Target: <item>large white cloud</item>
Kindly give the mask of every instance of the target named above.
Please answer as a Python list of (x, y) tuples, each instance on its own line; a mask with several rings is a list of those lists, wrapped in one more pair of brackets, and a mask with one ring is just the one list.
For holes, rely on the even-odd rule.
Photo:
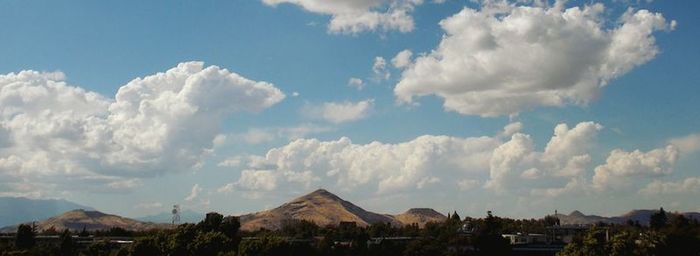
[(537, 151), (531, 136), (520, 133), (513, 134), (510, 141), (504, 143), (494, 150), (493, 156), (490, 160), (490, 178), (485, 187), (498, 191), (504, 191), (516, 184), (525, 182), (521, 178), (534, 180), (544, 177), (551, 177), (578, 178), (583, 175), (591, 160), (588, 152), (592, 147), (598, 132), (602, 129), (602, 125), (592, 122), (583, 122), (570, 129), (567, 124), (560, 124), (555, 127), (553, 136), (547, 144), (543, 152)]
[(540, 106), (584, 105), (597, 97), (609, 81), (654, 58), (659, 51), (655, 43), (654, 31), (669, 30), (675, 26), (675, 21), (669, 22), (660, 14), (644, 10), (626, 12), (613, 27), (608, 26), (612, 22), (603, 18), (604, 6), (600, 4), (564, 9), (560, 3), (552, 7), (534, 7), (511, 4), (504, 4), (494, 8), (483, 7), (479, 10), (465, 8), (458, 13), (441, 21), (440, 24), (445, 33), (439, 45), (429, 53), (419, 56), (403, 70), (400, 81), (395, 86), (394, 93), (399, 101), (409, 103), (416, 97), (434, 95), (443, 99), (445, 109), (467, 115), (492, 116), (516, 114), (524, 110)]
[[(263, 156), (241, 156), (228, 159), (220, 165), (240, 167), (245, 170), (259, 170), (276, 176), (274, 188), (329, 186), (345, 190), (359, 190), (387, 194), (424, 189), (436, 186), (458, 190), (469, 190), (481, 187), (501, 192), (513, 191), (530, 193), (532, 188), (546, 194), (559, 195), (574, 188), (588, 185), (583, 177), (590, 162), (589, 152), (602, 125), (591, 122), (583, 122), (570, 129), (565, 123), (558, 126), (544, 151), (538, 151), (529, 135), (518, 132), (522, 124), (518, 123), (510, 124), (501, 132), (493, 136), (472, 137), (462, 138), (458, 137), (425, 135), (402, 143), (389, 143), (373, 142), (366, 144), (356, 144), (347, 138), (329, 141), (321, 141), (314, 139), (300, 139), (270, 150)], [(232, 183), (228, 188), (236, 188)], [(241, 180), (248, 180), (242, 175)]]
[(414, 28), (414, 23), (411, 13), (415, 6), (423, 4), (423, 0), (262, 0), (265, 4), (273, 6), (285, 3), (298, 5), (308, 11), (321, 14), (330, 15), (331, 19), (328, 25), (328, 31), (334, 33), (349, 33), (353, 34), (365, 31), (382, 31), (397, 30), (401, 32), (411, 32)]
[(656, 177), (669, 174), (673, 171), (673, 167), (678, 158), (679, 151), (674, 145), (669, 145), (664, 148), (660, 148), (645, 152), (638, 150), (629, 152), (619, 149), (612, 150), (605, 163), (595, 168), (595, 172), (592, 181), (595, 188), (599, 190), (624, 188), (630, 185), (630, 180), (636, 177)]
[[(23, 182), (42, 182), (49, 183), (53, 180), (86, 177), (97, 177), (111, 187), (121, 189), (137, 186), (138, 182), (128, 179), (197, 168), (203, 157), (212, 147), (222, 121), (231, 114), (242, 111), (255, 112), (269, 107), (281, 101), (286, 96), (271, 84), (249, 80), (227, 70), (214, 66), (204, 67), (202, 62), (187, 62), (167, 71), (142, 78), (138, 78), (121, 87), (113, 99), (67, 84), (63, 73), (46, 73), (30, 71), (0, 75), (0, 174), (22, 178)], [(124, 177), (127, 181), (118, 181), (119, 177)]]

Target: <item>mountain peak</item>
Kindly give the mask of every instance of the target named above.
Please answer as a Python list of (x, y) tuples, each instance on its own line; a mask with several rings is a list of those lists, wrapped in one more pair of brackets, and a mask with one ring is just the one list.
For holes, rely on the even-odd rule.
[(581, 212), (577, 210), (575, 210), (569, 214), (569, 216), (576, 217), (584, 217), (585, 215)]
[(324, 189), (319, 189), (297, 198), (278, 207), (270, 210), (240, 216), (243, 230), (257, 230), (261, 228), (270, 229), (277, 229), (281, 228), (283, 222), (290, 219), (311, 221), (321, 226), (332, 225), (336, 225), (342, 222), (354, 222), (359, 226), (366, 226), (373, 223), (384, 222), (397, 223), (392, 217), (367, 211), (351, 203)]

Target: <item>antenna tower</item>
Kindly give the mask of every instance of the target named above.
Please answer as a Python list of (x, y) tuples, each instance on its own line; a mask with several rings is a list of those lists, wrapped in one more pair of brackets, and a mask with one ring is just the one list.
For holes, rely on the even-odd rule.
[(181, 210), (180, 209), (180, 205), (174, 205), (172, 211), (172, 224), (180, 224), (180, 214)]

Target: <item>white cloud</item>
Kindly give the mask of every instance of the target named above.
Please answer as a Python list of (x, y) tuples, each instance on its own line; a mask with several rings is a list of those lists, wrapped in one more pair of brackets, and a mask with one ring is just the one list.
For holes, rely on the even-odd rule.
[(382, 57), (377, 56), (379, 57), (375, 57), (372, 68), (372, 70), (374, 74), (374, 80), (378, 81), (386, 80), (390, 78), (390, 74), (388, 70), (387, 69), (387, 65), (386, 60)]
[(368, 117), (372, 110), (374, 105), (374, 100), (369, 99), (364, 101), (354, 102), (347, 101), (343, 102), (327, 102), (320, 105), (308, 105), (303, 108), (302, 112), (306, 117), (314, 119), (322, 119), (328, 122), (336, 124), (357, 121)]
[[(544, 148), (539, 150), (531, 136), (519, 132), (523, 124), (518, 123), (508, 124), (503, 131), (490, 136), (460, 138), (456, 137), (424, 135), (408, 141), (396, 143), (384, 143), (375, 141), (360, 145), (345, 137), (335, 140), (299, 139), (269, 150), (265, 155), (238, 156), (230, 159), (237, 167), (247, 171), (239, 180), (221, 188), (222, 191), (243, 190), (243, 187), (256, 188), (247, 190), (261, 192), (272, 190), (292, 190), (300, 188), (332, 187), (342, 191), (352, 191), (380, 195), (390, 195), (452, 186), (455, 191), (471, 191), (481, 193), (515, 194), (524, 197), (557, 197), (589, 194), (604, 191), (600, 188), (645, 180), (649, 177), (669, 174), (678, 154), (674, 146), (653, 150), (648, 152), (612, 150), (606, 162), (595, 167), (592, 163), (592, 152), (596, 152), (596, 139), (603, 126), (594, 122), (582, 122), (571, 127), (565, 124), (557, 125)], [(264, 187), (260, 184), (275, 184), (270, 187)], [(263, 182), (259, 180), (272, 180), (275, 182)], [(262, 171), (257, 175), (253, 175), (255, 171)]]
[(520, 122), (512, 122), (514, 123), (510, 123), (504, 127), (502, 132), (500, 135), (504, 137), (509, 137), (516, 133), (520, 132), (522, 130), (523, 126), (524, 125)]
[[(120, 88), (113, 99), (66, 84), (63, 73), (46, 73), (30, 71), (0, 75), (0, 174), (20, 178), (29, 183), (51, 183), (86, 177), (95, 182), (103, 182), (106, 188), (124, 191), (141, 185), (135, 177), (149, 177), (164, 173), (196, 169), (201, 165), (203, 157), (223, 138), (219, 135), (220, 124), (230, 115), (240, 111), (253, 112), (261, 111), (281, 101), (286, 96), (271, 84), (249, 80), (227, 70), (214, 66), (204, 67), (202, 62), (185, 62), (165, 72), (135, 79)], [(62, 184), (60, 188), (71, 189)]]
[(692, 134), (682, 137), (670, 139), (668, 143), (675, 146), (679, 149), (680, 153), (684, 155), (692, 154), (700, 149), (700, 133), (696, 134)]
[(490, 180), (485, 184), (486, 188), (498, 191), (504, 191), (518, 183), (523, 183), (522, 179), (537, 179), (543, 177), (569, 177), (574, 178), (582, 175), (592, 159), (588, 153), (594, 142), (598, 132), (602, 129), (602, 125), (592, 122), (581, 122), (571, 129), (565, 124), (560, 124), (555, 127), (554, 134), (547, 144), (543, 152), (536, 151), (534, 144), (529, 135), (518, 133), (512, 135), (511, 140), (499, 146), (495, 151), (491, 159)]
[(404, 143), (388, 144), (377, 142), (366, 144), (354, 144), (347, 138), (331, 141), (321, 141), (314, 139), (299, 139), (281, 147), (269, 150), (262, 160), (266, 163), (261, 167), (271, 170), (283, 181), (292, 184), (301, 184), (308, 188), (318, 183), (331, 184), (342, 189), (351, 189), (357, 187), (375, 188), (379, 193), (403, 190), (413, 188), (418, 189), (437, 182), (453, 175), (480, 175), (488, 171), (488, 160), (494, 148), (500, 143), (497, 139), (489, 137), (461, 138), (442, 136), (429, 136), (425, 135)]
[(392, 60), (392, 65), (396, 68), (404, 68), (408, 67), (411, 63), (412, 52), (410, 50), (406, 49), (398, 53)]
[(563, 1), (551, 7), (520, 6), (502, 1), (499, 5), (485, 6), (480, 10), (465, 8), (458, 13), (441, 21), (440, 24), (445, 33), (437, 48), (407, 64), (394, 90), (395, 95), (400, 102), (411, 103), (415, 97), (434, 95), (444, 99), (444, 109), (467, 115), (492, 116), (517, 114), (522, 111), (541, 106), (585, 105), (597, 97), (609, 81), (654, 58), (658, 52), (653, 33), (659, 30), (672, 30), (676, 22), (668, 22), (660, 13), (653, 13), (646, 10), (630, 11), (624, 14), (615, 27), (608, 28), (609, 21), (603, 18), (603, 4), (598, 4), (562, 9)]
[(234, 183), (229, 183), (217, 189), (218, 192), (223, 193), (229, 193), (237, 190), (259, 192), (269, 191), (274, 190), (277, 186), (277, 177), (272, 171), (266, 170), (243, 170), (239, 179)]
[(683, 180), (676, 182), (664, 182), (659, 180), (655, 180), (650, 183), (644, 188), (639, 191), (640, 193), (648, 195), (671, 194), (681, 194), (696, 193), (700, 192), (700, 177), (690, 177)]
[(414, 22), (410, 14), (413, 10), (415, 6), (423, 4), (423, 0), (335, 0), (331, 1), (319, 0), (261, 0), (266, 4), (272, 6), (285, 3), (298, 5), (308, 11), (331, 16), (330, 22), (328, 26), (328, 31), (334, 33), (345, 33), (354, 34), (365, 31), (382, 31), (397, 30), (401, 32), (411, 32), (414, 28)]
[(655, 177), (670, 174), (675, 163), (678, 157), (678, 151), (675, 146), (669, 145), (664, 148), (655, 149), (647, 152), (642, 152), (638, 150), (629, 152), (619, 149), (613, 150), (607, 158), (606, 163), (595, 168), (592, 182), (594, 187), (598, 190), (615, 189), (628, 186), (632, 177)]
[(202, 191), (202, 188), (197, 184), (195, 184), (192, 188), (190, 194), (183, 200), (188, 201), (192, 201), (197, 198)]
[(348, 86), (355, 88), (358, 90), (362, 90), (364, 88), (364, 84), (365, 85), (363, 80), (358, 78), (353, 77), (351, 78), (350, 78), (348, 82)]

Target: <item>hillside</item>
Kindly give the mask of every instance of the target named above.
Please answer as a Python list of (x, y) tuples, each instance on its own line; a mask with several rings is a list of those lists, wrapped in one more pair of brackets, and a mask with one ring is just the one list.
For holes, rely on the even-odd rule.
[[(62, 230), (66, 229), (79, 231), (84, 228), (90, 231), (99, 230), (106, 230), (116, 226), (127, 230), (139, 231), (157, 228), (168, 228), (172, 226), (168, 224), (159, 224), (148, 222), (143, 222), (115, 215), (107, 214), (97, 211), (88, 211), (80, 209), (67, 212), (35, 223), (39, 231), (50, 229), (52, 227), (57, 230)], [(16, 225), (0, 229), (0, 232), (14, 232), (16, 229)]]
[(399, 215), (401, 218), (396, 218), (392, 215), (375, 213), (367, 211), (323, 189), (319, 189), (311, 193), (295, 199), (276, 208), (270, 210), (239, 216), (242, 224), (241, 230), (257, 230), (261, 228), (270, 229), (279, 229), (285, 220), (304, 220), (311, 221), (320, 226), (332, 225), (336, 225), (342, 222), (354, 222), (359, 226), (367, 226), (374, 223), (384, 222), (399, 225), (414, 223), (424, 224), (423, 220), (427, 220), (440, 219), (439, 214), (430, 209), (415, 210)]
[(412, 208), (404, 213), (400, 214), (394, 216), (395, 219), (405, 225), (417, 224), (422, 228), (426, 223), (431, 222), (440, 222), (445, 220), (446, 216), (432, 209), (428, 208)]
[(21, 223), (45, 219), (74, 209), (81, 209), (92, 210), (92, 208), (64, 200), (46, 199), (31, 199), (19, 197), (0, 197), (0, 227)]

